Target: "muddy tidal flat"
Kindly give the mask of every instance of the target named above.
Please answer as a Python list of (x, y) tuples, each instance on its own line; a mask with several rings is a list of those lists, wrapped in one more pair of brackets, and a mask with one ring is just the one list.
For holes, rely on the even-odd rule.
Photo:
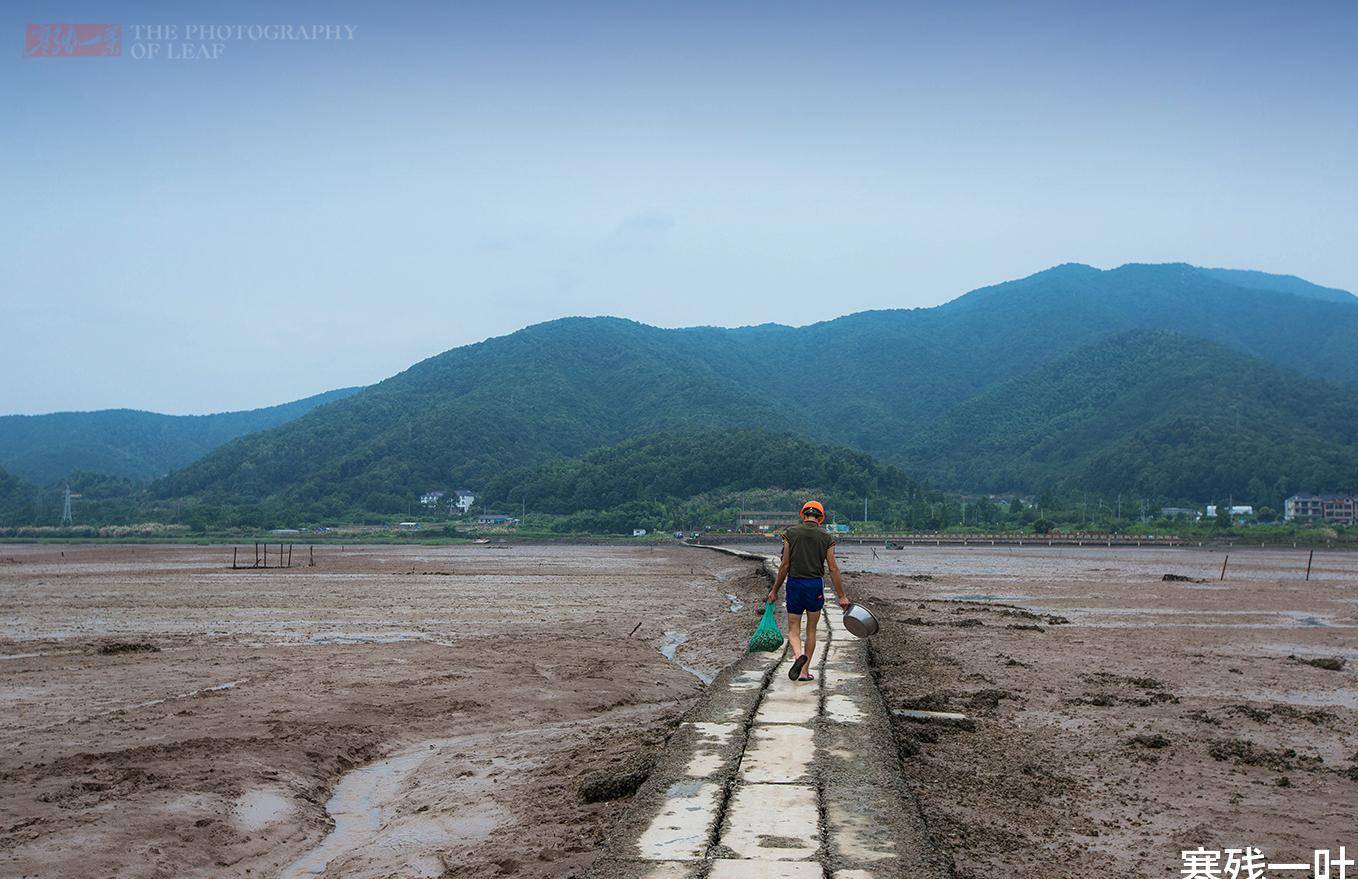
[(230, 570), (230, 547), (0, 546), (0, 716), (6, 747), (0, 755), (0, 875), (40, 877), (270, 877), (563, 876), (587, 866), (646, 762), (704, 690), (703, 680), (741, 654), (765, 585), (747, 561), (685, 547), (317, 547), (315, 567), (299, 549), (289, 570)]
[[(682, 716), (702, 699), (712, 674), (741, 656), (768, 585), (753, 562), (691, 547), (320, 547), (313, 568), (299, 551), (290, 570), (230, 570), (230, 547), (44, 546), (0, 545), (0, 719), (8, 746), (0, 755), (0, 875), (36, 877), (538, 877), (579, 875), (587, 869)], [(900, 716), (893, 727), (907, 787), (927, 825), (928, 844), (962, 877), (1180, 876), (1180, 850), (1258, 847), (1273, 861), (1309, 862), (1315, 849), (1358, 848), (1358, 554), (1317, 553), (1310, 582), (1304, 579), (1305, 551), (1232, 550), (1224, 581), (1221, 551), (1157, 549), (922, 547), (896, 551), (844, 545), (839, 554), (851, 594), (877, 611), (883, 629), (868, 645), (873, 674), (889, 709), (966, 713), (966, 725), (923, 723)]]
[(883, 632), (870, 644), (876, 677), (890, 709), (965, 712), (970, 728), (897, 719), (896, 732), (905, 772), (936, 844), (952, 857), (958, 877), (1157, 877), (1182, 875), (1182, 850), (1259, 848), (1270, 863), (1314, 863), (1314, 851), (1358, 847), (1358, 554), (1318, 551), (1306, 581), (1307, 550), (1231, 550), (1224, 580), (1220, 574), (1226, 551), (1150, 549), (923, 548), (895, 551), (848, 546), (841, 552), (851, 591), (883, 616)]

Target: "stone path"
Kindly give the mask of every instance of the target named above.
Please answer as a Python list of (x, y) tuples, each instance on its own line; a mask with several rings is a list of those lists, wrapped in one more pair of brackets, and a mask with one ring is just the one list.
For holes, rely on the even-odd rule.
[(592, 874), (599, 877), (644, 877), (648, 879), (877, 879), (881, 877), (935, 877), (949, 875), (926, 844), (920, 817), (901, 779), (899, 758), (886, 712), (868, 669), (866, 645), (843, 630), (840, 610), (828, 594), (812, 664), (816, 682), (795, 682), (786, 677), (792, 654), (752, 654), (714, 680), (708, 697), (677, 729), (664, 759), (634, 799), (630, 813)]

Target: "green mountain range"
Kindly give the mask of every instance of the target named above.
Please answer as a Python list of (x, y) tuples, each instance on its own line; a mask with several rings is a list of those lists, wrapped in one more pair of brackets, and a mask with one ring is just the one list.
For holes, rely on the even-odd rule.
[[(266, 429), (240, 424), (190, 443), (145, 431), (135, 442), (93, 425), (117, 415), (167, 419), (141, 412), (51, 416), (45, 442), (5, 440), (7, 419), (0, 419), (0, 466), (48, 483), (74, 467), (141, 478), (196, 459), (151, 484), (151, 497), (203, 509), (252, 510), (268, 521), (326, 520), (365, 512), (406, 514), (418, 492), (468, 487), (497, 496), (532, 495), (536, 509), (555, 512), (591, 509), (611, 497), (688, 496), (748, 482), (717, 481), (703, 471), (730, 460), (759, 473), (759, 460), (720, 443), (718, 431), (764, 430), (855, 450), (947, 489), (1033, 492), (1046, 488), (1139, 492), (1185, 500), (1349, 486), (1358, 440), (1349, 429), (1358, 373), (1351, 342), (1358, 337), (1358, 297), (1288, 276), (1183, 265), (1129, 265), (1107, 271), (1071, 264), (975, 291), (936, 308), (864, 312), (808, 326), (661, 329), (618, 318), (566, 318), (445, 352), (365, 389), (335, 393), (325, 406), (297, 406)], [(48, 445), (71, 453), (41, 468)]]
[(939, 484), (997, 491), (1020, 486), (1212, 500), (1228, 496), (1278, 499), (1294, 490), (1358, 485), (1358, 388), (1311, 378), (1217, 344), (1165, 331), (1136, 330), (1105, 337), (1037, 370), (999, 384), (959, 405), (924, 430), (899, 458), (907, 471)]
[(340, 400), (357, 392), (360, 388), (346, 388), (267, 408), (198, 416), (175, 416), (127, 409), (0, 416), (0, 466), (30, 482), (48, 484), (67, 477), (74, 471), (88, 471), (140, 481), (152, 479), (193, 462), (229, 440), (282, 424), (329, 402)]
[[(976, 290), (937, 308), (866, 312), (804, 327), (693, 328), (665, 330), (615, 318), (569, 318), (445, 352), (347, 398), (270, 430), (240, 438), (154, 484), (159, 497), (196, 496), (215, 503), (259, 504), (318, 519), (356, 507), (378, 511), (406, 511), (412, 494), (436, 486), (482, 486), (510, 467), (530, 467), (661, 431), (755, 426), (848, 446), (927, 475), (942, 487), (1034, 490), (1053, 481), (1069, 484), (1093, 475), (1084, 464), (1147, 426), (1136, 413), (1075, 434), (1078, 451), (1043, 467), (993, 461), (996, 478), (958, 462), (985, 451), (981, 436), (954, 432), (948, 454), (926, 460), (931, 440), (1002, 399), (994, 394), (967, 409), (969, 401), (1023, 377), (1059, 375), (1075, 389), (1100, 358), (1068, 357), (1108, 336), (1133, 330), (1164, 330), (1212, 343), (1233, 356), (1219, 371), (1196, 369), (1183, 377), (1211, 401), (1237, 393), (1248, 358), (1261, 364), (1244, 372), (1271, 387), (1288, 387), (1304, 376), (1330, 380), (1328, 394), (1343, 396), (1358, 380), (1351, 340), (1358, 337), (1358, 298), (1291, 277), (1174, 265), (1130, 265), (1105, 272), (1083, 265), (1063, 265), (1020, 280)], [(1332, 475), (1305, 464), (1301, 451), (1255, 473), (1252, 446), (1233, 454), (1244, 463), (1211, 479), (1170, 470), (1153, 477), (1143, 465), (1101, 474), (1100, 486), (1152, 484), (1169, 497), (1193, 497), (1210, 485), (1245, 494), (1264, 470), (1291, 485)], [(1304, 446), (1289, 420), (1265, 419), (1266, 410), (1248, 405), (1240, 410), (1281, 449)], [(1170, 363), (1148, 374), (1147, 361), (1129, 355), (1119, 362), (1130, 384), (1168, 382)], [(1132, 334), (1123, 346), (1168, 345), (1156, 335)], [(1060, 418), (1059, 400), (1052, 399), (1032, 416)], [(1053, 433), (1081, 420), (1069, 415), (1051, 423)], [(1106, 377), (1094, 370), (1087, 380), (1095, 385)]]

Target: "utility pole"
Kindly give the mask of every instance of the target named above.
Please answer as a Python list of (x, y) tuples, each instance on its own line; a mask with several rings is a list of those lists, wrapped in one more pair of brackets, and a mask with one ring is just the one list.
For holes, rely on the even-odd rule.
[(71, 502), (72, 494), (70, 490), (69, 483), (65, 487), (63, 496), (64, 500), (62, 517), (61, 522), (62, 525), (68, 525), (73, 524), (73, 520)]
[(865, 495), (864, 502), (864, 512), (863, 521), (866, 525), (868, 518), (868, 499)]

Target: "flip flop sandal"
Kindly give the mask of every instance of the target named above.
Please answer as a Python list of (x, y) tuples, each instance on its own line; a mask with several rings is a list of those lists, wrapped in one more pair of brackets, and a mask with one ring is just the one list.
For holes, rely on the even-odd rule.
[(800, 682), (810, 682), (815, 681), (815, 676), (809, 674), (805, 677), (799, 677), (797, 680)]
[(805, 653), (795, 659), (789, 670), (788, 675), (789, 679), (794, 681), (799, 679), (799, 675), (806, 664), (808, 660)]

